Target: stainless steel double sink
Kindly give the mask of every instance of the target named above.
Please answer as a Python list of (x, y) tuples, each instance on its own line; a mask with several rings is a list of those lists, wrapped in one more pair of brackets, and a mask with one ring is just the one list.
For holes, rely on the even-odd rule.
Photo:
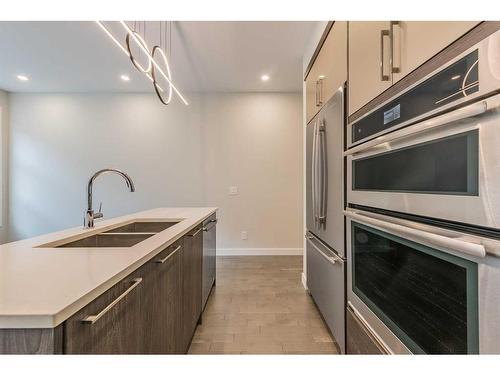
[(93, 247), (131, 247), (164, 230), (180, 222), (180, 220), (175, 221), (137, 221), (125, 224), (93, 235), (59, 245), (53, 246), (44, 245), (43, 247), (72, 248)]

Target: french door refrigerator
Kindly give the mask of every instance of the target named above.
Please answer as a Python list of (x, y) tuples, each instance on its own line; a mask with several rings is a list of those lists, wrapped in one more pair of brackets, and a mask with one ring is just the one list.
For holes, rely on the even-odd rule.
[(306, 242), (306, 267), (307, 287), (337, 343), (341, 352), (345, 354), (345, 266), (344, 221), (343, 213), (344, 207), (343, 149), (344, 141), (344, 88), (340, 87), (333, 96), (307, 126), (306, 133), (306, 223), (307, 227)]

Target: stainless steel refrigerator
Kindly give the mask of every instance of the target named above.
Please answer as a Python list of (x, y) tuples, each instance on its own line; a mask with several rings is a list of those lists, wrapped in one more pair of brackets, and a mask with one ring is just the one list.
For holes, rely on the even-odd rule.
[(306, 135), (306, 216), (307, 231), (306, 238), (306, 267), (307, 287), (336, 341), (342, 353), (345, 353), (345, 256), (344, 233), (344, 176), (343, 172), (344, 118), (344, 88), (340, 87), (333, 96), (307, 126)]

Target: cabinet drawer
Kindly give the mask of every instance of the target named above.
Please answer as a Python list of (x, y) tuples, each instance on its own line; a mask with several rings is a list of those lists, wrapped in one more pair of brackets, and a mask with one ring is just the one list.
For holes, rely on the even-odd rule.
[(141, 339), (144, 335), (144, 326), (145, 306), (143, 297), (145, 281), (147, 276), (149, 263), (147, 263), (94, 300), (70, 318), (64, 324), (64, 352), (68, 354), (133, 354), (142, 353), (145, 348)]

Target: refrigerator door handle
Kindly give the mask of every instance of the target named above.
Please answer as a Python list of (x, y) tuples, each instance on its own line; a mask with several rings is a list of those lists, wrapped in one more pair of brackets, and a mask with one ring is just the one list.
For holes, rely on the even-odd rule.
[(317, 124), (318, 123), (314, 122), (313, 127), (312, 151), (311, 170), (311, 176), (312, 190), (311, 188), (312, 196), (312, 212), (313, 216), (314, 226), (316, 226), (317, 219), (316, 208), (316, 198), (317, 200), (316, 193), (316, 130)]
[(319, 144), (320, 144), (318, 153), (320, 156), (321, 173), (319, 174), (320, 178), (320, 182), (319, 187), (321, 191), (319, 195), (320, 197), (319, 211), (318, 220), (320, 224), (324, 224), (326, 221), (326, 207), (327, 201), (326, 197), (327, 191), (327, 179), (326, 142), (325, 125), (323, 120), (318, 126)]

